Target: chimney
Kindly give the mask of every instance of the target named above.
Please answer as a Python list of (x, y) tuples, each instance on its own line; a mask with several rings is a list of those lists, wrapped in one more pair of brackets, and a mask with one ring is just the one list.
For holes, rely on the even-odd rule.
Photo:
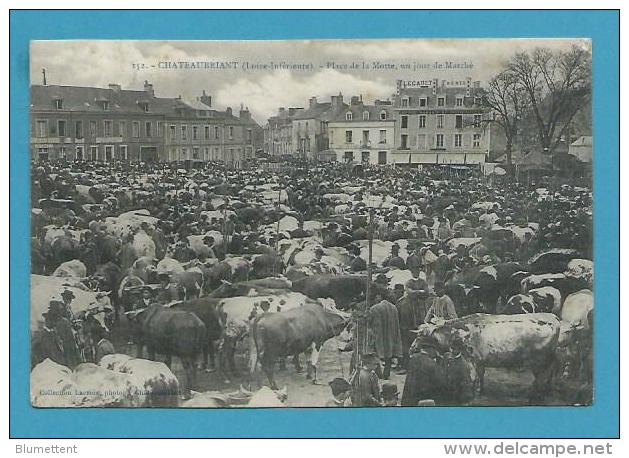
[(151, 96), (154, 96), (154, 93), (153, 84), (149, 83), (148, 80), (145, 80), (144, 85), (144, 91)]
[(231, 116), (232, 114), (232, 109), (231, 107), (227, 107), (226, 110), (227, 115)]
[(245, 120), (250, 120), (251, 118), (250, 111), (249, 113), (248, 107), (247, 107), (243, 109), (241, 104), (241, 109), (239, 113), (239, 118)]
[(204, 89), (200, 98), (201, 103), (202, 103), (210, 107), (212, 106), (212, 97), (209, 95), (207, 95), (205, 90)]
[(314, 97), (314, 96), (309, 99), (309, 108), (311, 108), (311, 109), (317, 106), (317, 97)]
[(339, 91), (339, 95), (331, 97), (331, 104), (332, 108), (336, 110), (340, 109), (343, 104), (343, 95)]
[(109, 83), (108, 85), (109, 89), (113, 91), (115, 93), (119, 93), (121, 90), (121, 85), (119, 84), (113, 83)]

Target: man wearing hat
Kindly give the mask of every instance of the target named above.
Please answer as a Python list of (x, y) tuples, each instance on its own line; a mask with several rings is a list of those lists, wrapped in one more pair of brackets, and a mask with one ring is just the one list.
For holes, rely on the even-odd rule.
[(425, 323), (430, 323), (434, 320), (438, 321), (454, 319), (458, 317), (452, 299), (446, 294), (444, 281), (436, 281), (434, 287), (436, 298), (426, 314)]
[(399, 255), (400, 247), (398, 243), (394, 243), (391, 248), (391, 252), (390, 256), (383, 261), (382, 265), (385, 267), (397, 268), (402, 270), (406, 268), (406, 263)]
[(351, 396), (352, 406), (361, 407), (378, 407), (382, 405), (379, 381), (376, 372), (380, 365), (380, 358), (374, 353), (367, 353), (362, 356), (360, 367), (354, 375), (351, 381), (352, 387), (352, 394)]
[(382, 385), (382, 400), (384, 407), (395, 407), (399, 406), (399, 392), (396, 384), (392, 382), (384, 382)]
[(185, 299), (185, 291), (182, 285), (172, 282), (172, 274), (166, 271), (158, 273), (158, 278), (160, 282), (160, 290), (157, 295), (157, 302), (164, 304), (168, 304), (172, 302), (181, 301)]
[(64, 316), (70, 320), (74, 319), (73, 318), (73, 314), (71, 308), (71, 303), (75, 298), (73, 291), (67, 288), (63, 288), (60, 294), (64, 304), (65, 310)]
[(350, 407), (352, 404), (351, 400), (352, 388), (351, 384), (343, 378), (338, 377), (329, 382), (329, 385), (332, 391), (333, 399), (326, 403), (326, 407)]
[(67, 317), (67, 308), (61, 295), (55, 295), (50, 299), (48, 311), (44, 315), (46, 327), (53, 330), (57, 335), (61, 345), (63, 361), (59, 363), (73, 369), (81, 362), (81, 358), (79, 349), (77, 345), (71, 321)]
[(351, 272), (362, 272), (367, 270), (367, 265), (365, 260), (360, 257), (360, 246), (352, 245), (349, 250), (350, 255), (349, 270)]

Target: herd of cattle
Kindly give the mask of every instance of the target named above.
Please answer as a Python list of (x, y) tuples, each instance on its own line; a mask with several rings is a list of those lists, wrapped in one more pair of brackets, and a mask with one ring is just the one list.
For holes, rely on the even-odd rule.
[[(198, 365), (223, 377), (240, 377), (237, 353), (248, 352), (248, 381), (255, 380), (259, 363), (273, 391), (230, 393), (195, 393), (183, 406), (284, 405), (274, 379), (274, 365), (292, 356), (299, 370), (301, 353), (307, 354), (308, 377), (317, 378), (318, 357), (324, 343), (334, 337), (352, 342), (352, 311), (363, 306), (369, 290), (394, 303), (404, 296), (406, 283), (413, 278), (412, 258), (431, 286), (439, 280), (454, 303), (458, 319), (418, 322), (417, 337), (430, 336), (446, 348), (462, 344), (482, 393), (485, 367), (533, 371), (535, 402), (541, 402), (550, 377), (574, 377), (592, 387), (593, 268), (589, 235), (591, 224), (591, 190), (571, 185), (527, 184), (489, 181), (474, 170), (450, 172), (440, 169), (420, 171), (375, 167), (356, 177), (338, 165), (300, 166), (285, 175), (255, 170), (229, 170), (215, 163), (198, 172), (148, 164), (34, 164), (32, 179), (31, 285), (32, 403), (38, 406), (182, 406), (181, 392), (188, 398), (196, 385)], [(73, 368), (55, 360), (35, 343), (47, 329), (44, 318), (50, 297), (63, 289), (74, 292), (70, 307), (82, 362)], [(98, 337), (109, 337), (118, 351), (95, 360)], [(186, 380), (178, 380), (169, 369), (173, 356), (181, 360)], [(371, 256), (374, 274), (369, 285), (365, 266)], [(130, 348), (127, 342), (138, 346), (133, 356), (122, 354)], [(394, 252), (403, 265), (390, 262)]]

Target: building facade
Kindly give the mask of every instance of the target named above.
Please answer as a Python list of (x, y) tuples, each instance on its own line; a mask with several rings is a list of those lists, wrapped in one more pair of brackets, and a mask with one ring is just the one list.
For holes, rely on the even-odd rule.
[(337, 96), (332, 96), (330, 102), (318, 102), (316, 97), (310, 98), (308, 108), (296, 114), (292, 120), (292, 145), (295, 149), (296, 155), (308, 159), (318, 159), (319, 154), (325, 152), (329, 149), (328, 126), (329, 121), (337, 118), (338, 114), (347, 108), (348, 105), (343, 102), (343, 95), (339, 93)]
[(329, 148), (335, 153), (336, 161), (346, 163), (390, 164), (394, 161), (391, 154), (394, 149), (395, 135), (395, 126), (394, 111), (391, 103), (378, 101), (373, 105), (365, 105), (359, 97), (352, 97), (350, 105), (345, 109), (338, 112), (335, 117), (328, 122), (328, 127)]
[(270, 117), (264, 131), (264, 151), (267, 155), (274, 156), (278, 156), (290, 154), (294, 154), (295, 150), (293, 143), (292, 126), (293, 118), (304, 109), (297, 107), (286, 108), (280, 107), (276, 116)]
[(462, 81), (441, 81), (435, 80), (417, 85), (402, 81), (398, 81), (393, 103), (395, 114), (395, 150), (392, 154), (392, 162), (402, 164), (476, 164), (485, 162), (490, 146), (490, 130), (487, 124), (490, 113), (481, 107), (480, 84), (468, 78)]
[(142, 91), (122, 89), (118, 84), (111, 84), (106, 88), (49, 85), (31, 85), (31, 133), (30, 144), (32, 158), (45, 160), (138, 161), (150, 162), (185, 161), (197, 162), (219, 160), (239, 165), (254, 154), (261, 129), (252, 118), (248, 110), (241, 109), (239, 118), (233, 115), (230, 108), (220, 111), (212, 108), (211, 97), (205, 94), (193, 101), (185, 101), (180, 98), (156, 97), (152, 85), (146, 81)]

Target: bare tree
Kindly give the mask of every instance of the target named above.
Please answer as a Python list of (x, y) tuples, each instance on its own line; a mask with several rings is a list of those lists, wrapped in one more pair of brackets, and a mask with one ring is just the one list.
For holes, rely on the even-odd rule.
[(487, 86), (481, 93), (481, 100), (482, 106), (491, 110), (493, 114), (492, 118), (488, 120), (488, 123), (494, 123), (500, 126), (504, 133), (506, 141), (505, 150), (507, 161), (507, 166), (510, 172), (512, 169), (512, 155), (513, 147), (517, 139), (519, 124), (523, 113), (526, 108), (527, 97), (514, 74), (508, 70), (504, 70), (490, 80)]
[(532, 53), (522, 52), (515, 55), (508, 64), (507, 69), (516, 79), (518, 84), (526, 93), (532, 116), (537, 129), (539, 142), (544, 152), (552, 154), (575, 115), (589, 100), (591, 92), (591, 55), (589, 51), (574, 45), (569, 51), (562, 51), (554, 52), (546, 48), (537, 48)]

